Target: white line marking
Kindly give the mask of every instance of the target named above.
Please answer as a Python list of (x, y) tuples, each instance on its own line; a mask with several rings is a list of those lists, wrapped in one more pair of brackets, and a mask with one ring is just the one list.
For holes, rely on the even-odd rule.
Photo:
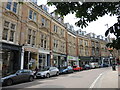
[(102, 72), (95, 80), (91, 85), (90, 88), (93, 88), (95, 85), (97, 81), (103, 74)]

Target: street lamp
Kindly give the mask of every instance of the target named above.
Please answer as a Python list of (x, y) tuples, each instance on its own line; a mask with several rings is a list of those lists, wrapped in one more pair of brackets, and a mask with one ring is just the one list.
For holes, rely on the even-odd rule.
[(113, 55), (112, 51), (113, 53), (113, 48), (108, 48), (109, 51), (111, 55), (111, 57), (110, 57), (112, 61), (112, 69), (115, 70), (116, 70), (115, 61)]

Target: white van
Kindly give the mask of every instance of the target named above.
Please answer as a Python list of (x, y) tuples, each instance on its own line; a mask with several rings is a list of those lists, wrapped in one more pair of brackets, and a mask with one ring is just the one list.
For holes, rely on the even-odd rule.
[(95, 67), (95, 63), (89, 63), (90, 66), (93, 70)]

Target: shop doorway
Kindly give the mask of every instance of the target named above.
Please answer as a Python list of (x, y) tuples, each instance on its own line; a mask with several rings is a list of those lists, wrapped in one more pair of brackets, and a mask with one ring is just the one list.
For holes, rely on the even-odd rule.
[(20, 52), (16, 50), (12, 50), (6, 49), (1, 51), (2, 53), (2, 75), (3, 77), (14, 73), (18, 70), (20, 69), (20, 59), (19, 55), (20, 57)]
[(32, 52), (26, 51), (25, 50), (24, 57), (24, 69), (26, 69), (35, 70), (37, 66), (37, 54)]

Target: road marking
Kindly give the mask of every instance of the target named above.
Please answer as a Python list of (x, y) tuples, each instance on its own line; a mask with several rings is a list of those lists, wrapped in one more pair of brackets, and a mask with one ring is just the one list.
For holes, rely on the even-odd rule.
[(95, 80), (91, 85), (89, 88), (93, 88), (98, 80), (103, 74), (102, 72)]

